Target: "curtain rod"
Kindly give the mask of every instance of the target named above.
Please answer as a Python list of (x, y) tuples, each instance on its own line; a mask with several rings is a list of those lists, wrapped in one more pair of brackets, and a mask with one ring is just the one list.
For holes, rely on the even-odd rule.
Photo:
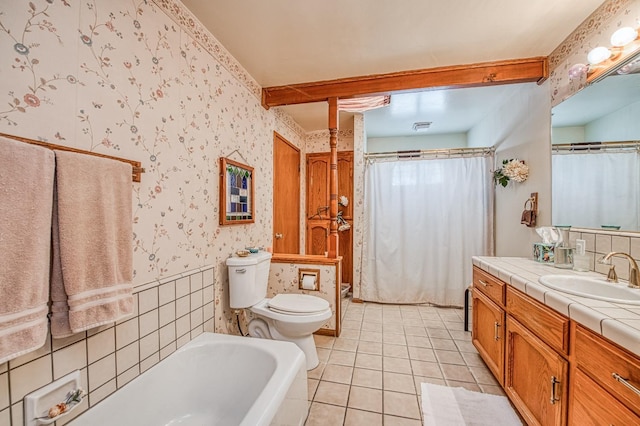
[(552, 146), (552, 152), (557, 152), (564, 151), (581, 153), (598, 152), (616, 150), (621, 150), (625, 151), (634, 150), (640, 150), (640, 141), (621, 141), (617, 142), (594, 142), (576, 143), (554, 144)]
[(467, 156), (479, 155), (488, 156), (493, 155), (495, 151), (495, 147), (486, 147), (484, 148), (459, 148), (443, 149), (421, 150), (396, 151), (373, 153), (367, 153), (364, 155), (365, 159), (372, 159), (395, 158), (401, 160), (405, 159), (426, 158), (453, 158)]
[(78, 149), (66, 146), (58, 145), (17, 136), (3, 133), (0, 132), (0, 136), (21, 142), (44, 147), (52, 150), (56, 150), (72, 152), (105, 158), (124, 162), (132, 165), (132, 181), (137, 182), (141, 182), (141, 174), (145, 172), (145, 168), (141, 167), (141, 162), (107, 155)]

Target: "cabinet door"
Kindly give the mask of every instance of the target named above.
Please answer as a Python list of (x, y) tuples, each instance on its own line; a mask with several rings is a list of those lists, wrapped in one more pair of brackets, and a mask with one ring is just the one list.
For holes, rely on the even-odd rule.
[(338, 162), (337, 166), (338, 176), (338, 197), (342, 196), (346, 196), (349, 202), (346, 207), (340, 206), (337, 209), (342, 211), (344, 219), (352, 219), (353, 213), (353, 154), (352, 150), (347, 152), (340, 152), (338, 155)]
[(546, 344), (509, 315), (506, 317), (506, 361), (504, 389), (514, 405), (529, 425), (566, 425), (566, 412), (568, 381), (568, 362)]
[(311, 255), (324, 255), (328, 250), (329, 220), (307, 220), (306, 247), (306, 254)]
[(610, 394), (587, 376), (587, 375), (577, 368), (572, 371), (572, 379), (570, 390), (571, 395), (569, 405), (569, 422), (573, 425), (589, 426), (610, 425), (636, 425), (640, 424), (640, 418), (627, 408)]
[[(352, 284), (352, 274), (353, 270), (352, 259), (352, 228), (344, 231), (339, 231), (339, 249), (338, 254), (343, 257), (342, 264), (342, 273), (341, 271), (342, 282)], [(348, 221), (351, 226), (353, 226), (353, 221)]]
[(472, 337), (472, 341), (490, 370), (494, 375), (501, 385), (504, 383), (504, 318), (505, 315), (504, 310), (499, 307), (481, 292), (474, 288), (472, 292), (473, 304)]
[(306, 171), (307, 175), (307, 219), (329, 219), (329, 181), (330, 159), (329, 155), (325, 154), (307, 154), (307, 167)]

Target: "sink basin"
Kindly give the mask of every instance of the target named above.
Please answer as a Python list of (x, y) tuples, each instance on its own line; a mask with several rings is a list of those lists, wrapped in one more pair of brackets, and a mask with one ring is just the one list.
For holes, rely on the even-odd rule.
[(554, 290), (566, 293), (584, 297), (616, 303), (640, 305), (640, 289), (632, 289), (621, 283), (609, 283), (603, 278), (598, 278), (567, 275), (546, 275), (539, 278), (539, 283)]

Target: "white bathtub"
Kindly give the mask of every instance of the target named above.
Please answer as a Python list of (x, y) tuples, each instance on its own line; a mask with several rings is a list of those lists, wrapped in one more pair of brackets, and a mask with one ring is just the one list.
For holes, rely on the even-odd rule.
[(210, 333), (204, 333), (73, 421), (72, 426), (91, 425), (148, 426), (169, 425), (302, 425), (306, 418), (308, 406), (306, 365), (303, 353), (294, 343)]

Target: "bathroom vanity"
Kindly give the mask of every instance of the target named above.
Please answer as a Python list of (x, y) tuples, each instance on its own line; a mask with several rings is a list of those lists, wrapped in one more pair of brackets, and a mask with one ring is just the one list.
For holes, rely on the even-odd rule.
[[(604, 424), (625, 425), (640, 424), (640, 305), (629, 305), (596, 300), (572, 295), (549, 289), (537, 282), (540, 276), (558, 273), (558, 269), (526, 259), (517, 258), (473, 257), (473, 325), (472, 340), (479, 353), (525, 421), (531, 425), (600, 425)], [(594, 273), (579, 273), (564, 270), (565, 274), (598, 275)]]

